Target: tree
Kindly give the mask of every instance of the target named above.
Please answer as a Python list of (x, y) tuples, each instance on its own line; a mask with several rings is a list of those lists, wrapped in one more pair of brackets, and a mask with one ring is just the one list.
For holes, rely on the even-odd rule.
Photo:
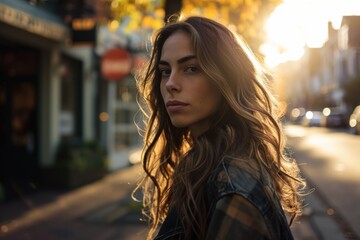
[[(241, 35), (255, 52), (258, 53), (259, 46), (262, 44), (265, 39), (265, 31), (263, 27), (266, 20), (274, 9), (283, 1), (281, 0), (201, 0), (203, 1), (195, 0), (188, 0), (178, 1), (167, 0), (165, 4), (167, 7), (165, 12), (166, 16), (180, 12), (185, 16), (194, 15), (200, 15), (208, 17), (221, 22), (224, 24), (229, 25)], [(181, 7), (182, 5), (182, 9), (178, 9)]]
[(107, 3), (103, 6), (110, 6), (111, 20), (118, 22), (114, 26), (122, 25), (126, 24), (125, 30), (130, 31), (135, 30), (140, 27), (144, 27), (156, 29), (160, 27), (164, 24), (161, 20), (166, 20), (171, 15), (180, 13), (185, 16), (194, 15), (199, 15), (211, 18), (229, 26), (241, 35), (253, 50), (257, 53), (260, 46), (265, 39), (265, 31), (263, 27), (267, 18), (275, 8), (283, 0), (98, 0)]
[(172, 16), (172, 15), (176, 15), (181, 13), (183, 2), (182, 0), (165, 0), (164, 7), (165, 11), (164, 22), (166, 22), (168, 18)]
[(110, 11), (111, 15), (109, 20), (110, 24), (110, 28), (116, 28), (120, 27), (124, 29), (125, 33), (129, 33), (141, 29), (141, 28), (154, 29), (160, 28), (163, 24), (164, 8), (162, 0), (96, 0), (102, 2), (110, 6)]
[(110, 29), (122, 28), (126, 34), (141, 28), (154, 29), (160, 28), (169, 16), (179, 13), (185, 16), (194, 15), (198, 15), (205, 16), (229, 25), (241, 35), (257, 54), (259, 47), (265, 39), (265, 31), (263, 27), (266, 20), (271, 13), (282, 0), (85, 0), (26, 0), (33, 5), (46, 6), (54, 5), (57, 1), (58, 10), (67, 22), (72, 22), (69, 18), (69, 14), (76, 17), (95, 17), (99, 23), (109, 23)]

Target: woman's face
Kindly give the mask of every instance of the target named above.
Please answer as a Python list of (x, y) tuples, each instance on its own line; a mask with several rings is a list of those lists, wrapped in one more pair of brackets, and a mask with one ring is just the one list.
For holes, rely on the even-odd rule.
[(158, 68), (161, 74), (161, 83), (160, 88), (162, 96), (172, 123), (176, 127), (182, 128), (187, 126), (195, 138), (210, 128), (210, 117), (218, 110), (221, 100), (221, 94), (211, 83), (209, 79), (200, 67), (188, 34), (182, 31), (177, 31), (167, 38), (162, 49)]

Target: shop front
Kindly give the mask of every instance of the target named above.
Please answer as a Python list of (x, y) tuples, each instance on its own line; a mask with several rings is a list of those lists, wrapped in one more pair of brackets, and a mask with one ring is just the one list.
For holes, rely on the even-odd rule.
[(3, 184), (4, 191), (10, 199), (17, 195), (20, 188), (29, 190), (35, 186), (37, 181), (38, 153), (38, 140), (37, 129), (39, 105), (38, 101), (39, 97), (39, 86), (38, 82), (39, 78), (37, 70), (39, 66), (39, 51), (32, 48), (0, 42), (0, 112), (0, 136), (1, 180)]
[(50, 108), (57, 105), (59, 75), (57, 68), (61, 59), (60, 50), (69, 36), (68, 30), (56, 16), (50, 14), (43, 10), (31, 6), (24, 1), (12, 0), (0, 0), (0, 138), (0, 201), (7, 201), (17, 198), (24, 198), (30, 192), (36, 191), (40, 184), (40, 176), (39, 172), (42, 166), (50, 163), (54, 150), (54, 141), (57, 137), (54, 127), (56, 122), (56, 113)]

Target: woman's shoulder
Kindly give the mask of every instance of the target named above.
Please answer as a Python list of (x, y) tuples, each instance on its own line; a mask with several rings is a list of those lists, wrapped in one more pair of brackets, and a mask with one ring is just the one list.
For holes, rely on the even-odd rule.
[(218, 166), (214, 170), (209, 179), (209, 183), (219, 185), (224, 185), (228, 186), (228, 190), (232, 189), (234, 191), (238, 189), (246, 188), (243, 190), (251, 190), (258, 182), (258, 174), (256, 170), (250, 167), (247, 162), (251, 160), (245, 160), (240, 158), (238, 159), (226, 159), (222, 160)]
[[(285, 216), (276, 195), (272, 189), (269, 176), (265, 173), (261, 173), (252, 166), (248, 164), (246, 159), (235, 159), (230, 161), (226, 160), (221, 162), (216, 168), (209, 180), (207, 185), (206, 200), (210, 207), (210, 212), (213, 213), (214, 207), (219, 201), (225, 197), (230, 197), (230, 199), (237, 198), (238, 195), (243, 198), (238, 198), (246, 201), (256, 208), (265, 219), (266, 223), (273, 232), (274, 236), (281, 236), (284, 234), (288, 234), (286, 239), (291, 239), (291, 232), (289, 231)], [(277, 237), (273, 239), (284, 239), (280, 237)]]
[(237, 194), (242, 196), (247, 199), (254, 204), (261, 202), (266, 198), (266, 194), (264, 191), (264, 183), (260, 179), (260, 175), (258, 170), (254, 167), (249, 164), (250, 159), (226, 159), (221, 162), (216, 168), (213, 172), (209, 179), (207, 186), (207, 192), (211, 194), (211, 198), (217, 200), (227, 195), (232, 194)]

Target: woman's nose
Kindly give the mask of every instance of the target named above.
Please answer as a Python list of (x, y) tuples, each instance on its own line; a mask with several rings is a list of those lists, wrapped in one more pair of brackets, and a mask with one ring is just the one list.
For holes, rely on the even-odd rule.
[(167, 91), (172, 92), (177, 92), (181, 90), (181, 86), (179, 81), (179, 77), (177, 73), (173, 72), (172, 72), (169, 77), (167, 82), (166, 83), (166, 87)]

